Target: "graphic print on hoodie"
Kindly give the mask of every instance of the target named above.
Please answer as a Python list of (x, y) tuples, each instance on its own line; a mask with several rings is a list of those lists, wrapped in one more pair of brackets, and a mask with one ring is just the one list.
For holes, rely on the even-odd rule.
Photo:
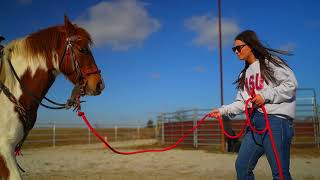
[[(283, 67), (279, 67), (274, 65), (270, 62), (266, 61), (267, 66), (273, 70), (274, 76), (278, 83), (274, 83), (270, 82), (267, 84), (263, 78), (260, 71), (260, 64), (258, 59), (254, 63), (250, 64), (245, 73), (245, 86), (243, 90), (239, 89), (236, 98), (234, 102), (228, 105), (223, 105), (219, 110), (220, 114), (228, 116), (232, 118), (236, 115), (243, 113), (245, 106), (245, 101), (250, 98), (253, 91), (254, 90), (256, 94), (260, 94), (265, 101), (265, 106), (268, 114), (276, 115), (280, 117), (284, 117), (295, 118), (296, 97), (297, 81), (291, 69), (283, 65)], [(257, 109), (262, 112), (261, 108)]]

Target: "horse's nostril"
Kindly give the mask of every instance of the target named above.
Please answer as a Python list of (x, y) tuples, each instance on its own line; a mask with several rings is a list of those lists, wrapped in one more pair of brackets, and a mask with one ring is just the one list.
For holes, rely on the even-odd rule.
[(104, 83), (103, 82), (99, 82), (97, 85), (96, 90), (97, 91), (101, 92), (104, 88)]

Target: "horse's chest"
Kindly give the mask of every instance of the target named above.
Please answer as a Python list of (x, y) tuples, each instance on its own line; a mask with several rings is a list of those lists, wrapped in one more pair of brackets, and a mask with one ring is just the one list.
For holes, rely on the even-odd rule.
[(11, 143), (15, 143), (19, 141), (23, 136), (23, 126), (20, 121), (18, 117), (19, 117), (18, 113), (14, 111), (14, 106), (12, 102), (8, 100), (8, 99), (2, 92), (0, 95), (0, 143), (4, 141), (11, 141)]

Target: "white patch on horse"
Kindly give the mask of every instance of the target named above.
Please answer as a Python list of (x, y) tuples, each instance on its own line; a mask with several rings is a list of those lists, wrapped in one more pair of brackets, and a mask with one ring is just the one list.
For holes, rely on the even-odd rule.
[[(9, 179), (21, 179), (19, 171), (17, 167), (16, 160), (13, 154), (15, 147), (23, 137), (24, 133), (23, 126), (19, 119), (18, 113), (14, 109), (15, 106), (8, 98), (4, 93), (0, 93), (0, 98), (1, 106), (6, 108), (0, 108), (0, 120), (1, 124), (0, 129), (0, 152), (3, 157), (10, 172), (10, 176)], [(47, 71), (47, 65), (45, 59), (42, 55), (30, 56), (31, 53), (26, 51), (25, 49), (24, 39), (14, 41), (8, 45), (5, 49), (5, 53), (10, 53), (10, 55), (6, 55), (3, 60), (10, 60), (19, 78), (28, 70), (30, 70), (32, 78), (38, 69), (42, 70)], [(10, 84), (9, 87), (12, 93), (17, 100), (21, 97), (22, 93), (20, 86), (13, 77), (11, 76), (15, 76), (11, 73), (6, 75), (11, 77), (6, 80), (14, 82), (5, 82), (6, 85)]]
[(39, 54), (35, 55), (31, 55), (31, 52), (28, 52), (24, 46), (25, 46), (25, 39), (23, 39), (19, 41), (14, 42), (16, 43), (15, 47), (12, 51), (11, 56), (11, 61), (19, 77), (28, 69), (31, 71), (31, 76), (34, 76), (37, 70), (40, 69), (46, 71), (48, 70), (45, 58), (44, 56)]
[[(44, 56), (39, 54), (35, 55), (31, 55), (32, 53), (27, 51), (25, 45), (25, 39), (19, 39), (21, 40), (16, 40), (9, 44), (5, 49), (7, 50), (6, 53), (9, 52), (10, 55), (7, 55), (5, 58), (11, 62), (19, 78), (21, 78), (24, 73), (28, 70), (30, 70), (32, 78), (35, 75), (36, 71), (40, 69), (41, 70), (48, 71), (46, 61)], [(22, 90), (20, 89), (20, 85), (17, 83), (12, 83), (14, 84), (13, 88), (9, 87), (16, 98), (19, 99), (22, 94)], [(12, 72), (11, 74), (8, 74), (8, 76), (13, 76)]]
[(8, 179), (21, 179), (20, 173), (19, 172), (17, 168), (16, 161), (14, 155), (11, 153), (13, 152), (16, 145), (23, 137), (24, 133), (23, 128), (23, 126), (18, 118), (18, 114), (14, 111), (14, 106), (12, 102), (8, 100), (7, 96), (6, 96), (2, 93), (1, 92), (0, 97), (1, 106), (6, 107), (4, 108), (0, 108), (0, 119), (1, 123), (0, 130), (0, 152), (6, 162), (6, 165), (10, 172), (10, 178)]
[(55, 76), (58, 76), (60, 73), (59, 65), (60, 61), (58, 53), (55, 51), (53, 51), (52, 54), (52, 63), (55, 70), (54, 72), (53, 72)]

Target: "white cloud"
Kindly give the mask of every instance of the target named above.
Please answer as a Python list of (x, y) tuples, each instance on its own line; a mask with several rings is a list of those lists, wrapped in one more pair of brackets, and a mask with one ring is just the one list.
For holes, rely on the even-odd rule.
[(207, 72), (207, 68), (206, 68), (203, 66), (197, 66), (193, 68), (193, 71), (198, 73), (202, 73)]
[(281, 50), (293, 52), (297, 46), (296, 43), (292, 42), (288, 42), (287, 44), (281, 45), (279, 49)]
[(114, 50), (126, 50), (132, 47), (136, 47), (141, 45), (145, 39), (149, 37), (152, 33), (157, 31), (161, 26), (159, 22), (154, 18), (150, 16), (145, 8), (145, 4), (141, 2), (134, 0), (116, 0), (108, 2), (102, 2), (94, 6), (89, 8), (85, 13), (76, 20), (77, 24), (85, 28), (91, 35), (94, 41), (95, 45), (100, 46), (110, 46)]
[[(218, 18), (217, 18), (210, 14), (204, 14), (206, 15), (198, 16), (194, 16), (190, 18), (185, 21), (185, 26), (190, 30), (195, 32), (196, 33), (196, 37), (192, 40), (193, 44), (201, 46), (205, 46), (210, 50), (211, 50), (218, 47), (218, 38), (219, 34), (218, 27)], [(234, 21), (230, 19), (222, 18), (221, 22), (222, 22), (221, 28), (222, 32), (222, 41), (223, 45), (227, 45), (226, 44), (231, 42), (236, 35), (240, 30), (238, 24)]]

